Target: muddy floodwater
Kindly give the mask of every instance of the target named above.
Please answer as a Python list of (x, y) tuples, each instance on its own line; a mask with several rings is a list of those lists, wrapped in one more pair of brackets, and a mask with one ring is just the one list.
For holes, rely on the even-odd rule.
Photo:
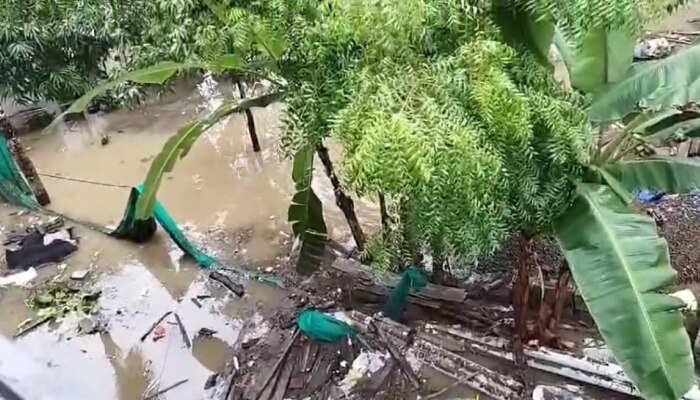
[[(159, 397), (172, 400), (205, 398), (204, 383), (211, 374), (219, 371), (228, 360), (243, 325), (249, 325), (245, 335), (264, 334), (265, 319), (287, 293), (283, 289), (256, 281), (246, 281), (246, 295), (239, 299), (208, 279), (199, 266), (186, 259), (161, 229), (153, 241), (143, 245), (119, 241), (76, 225), (76, 233), (81, 237), (79, 250), (62, 264), (41, 268), (35, 284), (59, 277), (67, 278), (74, 270), (90, 269), (91, 286), (102, 291), (98, 306), (109, 327), (104, 334), (78, 335), (78, 318), (66, 317), (61, 323), (45, 325), (15, 341), (16, 345), (50, 369), (78, 376), (82, 391), (100, 399), (134, 400), (141, 398), (151, 384), (166, 387), (185, 378), (189, 381)], [(289, 160), (281, 159), (278, 144), (280, 111), (273, 106), (254, 113), (263, 151), (254, 154), (242, 115), (232, 115), (199, 140), (164, 181), (158, 197), (192, 241), (225, 263), (275, 273), (275, 268), (287, 262), (291, 241), (285, 213), (293, 192)], [(124, 110), (104, 115), (92, 115), (84, 122), (62, 126), (59, 132), (48, 135), (37, 133), (22, 137), (39, 172), (48, 175), (42, 178), (52, 200), (50, 208), (72, 218), (115, 227), (122, 217), (131, 186), (141, 184), (154, 157), (167, 139), (194, 115), (202, 100), (195, 90), (180, 90), (177, 95), (132, 111)], [(10, 339), (19, 324), (33, 315), (25, 303), (29, 289), (0, 288), (0, 334)], [(316, 169), (314, 186), (324, 204), (331, 237), (345, 243), (351, 238), (340, 213), (334, 205), (332, 189), (320, 167)], [(166, 321), (165, 337), (155, 343), (150, 337), (141, 343), (140, 337), (166, 311), (178, 312), (193, 344), (188, 350), (176, 325)], [(6, 230), (30, 222), (33, 217), (3, 203), (0, 207), (0, 236)], [(373, 202), (359, 200), (357, 206), (362, 223), (370, 230), (380, 222)], [(217, 331), (212, 337), (195, 337), (201, 327)], [(200, 295), (214, 296), (202, 299), (200, 309), (190, 299)], [(109, 136), (109, 144), (101, 145), (101, 136)], [(57, 177), (104, 183), (83, 183)]]

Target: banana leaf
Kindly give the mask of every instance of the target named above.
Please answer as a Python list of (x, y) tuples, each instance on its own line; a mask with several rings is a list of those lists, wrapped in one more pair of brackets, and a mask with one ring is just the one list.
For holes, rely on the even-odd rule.
[(321, 262), (324, 254), (327, 237), (327, 230), (323, 216), (322, 203), (311, 187), (313, 172), (314, 148), (310, 146), (306, 146), (297, 152), (294, 158), (292, 175), (296, 190), (288, 211), (288, 221), (291, 225), (295, 238), (301, 246), (299, 258), (297, 264), (297, 270), (302, 273), (307, 274), (317, 269)]
[(662, 129), (656, 131), (650, 130), (645, 131), (644, 138), (645, 140), (655, 144), (660, 144), (668, 139), (676, 136), (695, 137), (700, 137), (700, 118), (693, 118), (695, 119), (684, 120)]
[(143, 190), (136, 207), (136, 219), (141, 220), (150, 218), (153, 214), (156, 205), (157, 193), (165, 173), (172, 172), (177, 160), (186, 156), (194, 143), (204, 132), (225, 116), (237, 112), (242, 112), (253, 107), (264, 107), (279, 100), (282, 94), (280, 91), (258, 97), (245, 99), (239, 102), (231, 101), (226, 101), (214, 111), (200, 115), (179, 130), (177, 134), (168, 139), (160, 153), (155, 158), (151, 164), (143, 185)]
[(592, 122), (597, 123), (620, 120), (632, 112), (638, 109), (657, 111), (700, 101), (700, 46), (694, 45), (662, 60), (636, 64), (630, 71), (626, 77), (615, 84), (610, 85), (595, 96), (588, 113)]
[(574, 201), (567, 211), (555, 221), (554, 228), (557, 240), (564, 253), (578, 288), (600, 332), (615, 358), (646, 399), (677, 400), (690, 389), (694, 380), (693, 358), (689, 339), (684, 327), (680, 310), (683, 306), (682, 301), (661, 292), (674, 281), (676, 273), (671, 266), (666, 241), (658, 236), (653, 219), (629, 209), (608, 186), (582, 183), (577, 185)]
[[(632, 63), (635, 38), (624, 30), (610, 30), (604, 27), (590, 30), (583, 38), (579, 46), (574, 48), (560, 49), (560, 53), (569, 68), (571, 83), (573, 87), (586, 93), (593, 93), (605, 85), (619, 81), (625, 76)], [(561, 44), (566, 42), (557, 42)]]
[(617, 162), (608, 166), (604, 169), (624, 186), (627, 190), (634, 191), (642, 188), (674, 193), (686, 193), (700, 188), (700, 163), (692, 159), (660, 156), (652, 158)]
[(69, 114), (82, 112), (96, 96), (103, 94), (109, 90), (129, 81), (138, 83), (149, 84), (162, 84), (172, 77), (178, 72), (195, 69), (206, 69), (218, 71), (227, 70), (238, 70), (243, 68), (243, 59), (240, 55), (234, 54), (228, 54), (217, 58), (210, 62), (194, 62), (180, 63), (169, 61), (159, 63), (150, 67), (126, 73), (108, 82), (106, 82), (92, 89), (72, 103), (71, 106), (58, 116), (44, 131), (47, 132), (53, 129), (59, 121)]

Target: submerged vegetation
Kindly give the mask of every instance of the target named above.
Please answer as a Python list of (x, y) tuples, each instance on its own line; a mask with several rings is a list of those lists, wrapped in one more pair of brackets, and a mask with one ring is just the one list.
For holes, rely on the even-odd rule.
[[(681, 302), (662, 293), (675, 277), (665, 241), (659, 237), (653, 220), (632, 207), (633, 192), (643, 186), (681, 193), (700, 186), (700, 164), (669, 158), (645, 159), (637, 156), (637, 146), (672, 136), (680, 130), (687, 135), (698, 133), (686, 119), (674, 125), (686, 104), (700, 100), (697, 48), (691, 48), (662, 61), (632, 66), (633, 48), (645, 24), (666, 12), (670, 4), (658, 0), (602, 2), (587, 0), (454, 1), (350, 0), (320, 2), (316, 0), (196, 1), (185, 0), (142, 15), (162, 22), (140, 42), (127, 45), (134, 66), (152, 60), (162, 63), (123, 76), (88, 92), (65, 112), (80, 112), (97, 96), (126, 83), (161, 84), (180, 72), (208, 70), (250, 80), (265, 78), (273, 83), (269, 95), (225, 104), (196, 118), (170, 139), (151, 167), (136, 211), (142, 219), (151, 216), (159, 183), (204, 131), (227, 115), (279, 101), (285, 102), (283, 148), (294, 161), (292, 174), (296, 189), (288, 215), (292, 230), (300, 245), (299, 270), (311, 271), (319, 266), (325, 249), (326, 229), (320, 202), (310, 186), (316, 155), (333, 181), (337, 202), (347, 217), (359, 249), (376, 262), (394, 266), (419, 264), (429, 255), (435, 268), (462, 268), (497, 251), (509, 238), (517, 237), (519, 262), (513, 295), (518, 333), (523, 339), (529, 335), (525, 321), (532, 237), (544, 234), (555, 236), (566, 257), (567, 266), (611, 351), (644, 396), (651, 399), (678, 399), (690, 389), (693, 379), (693, 359), (680, 314)], [(367, 245), (346, 191), (379, 199), (385, 205), (382, 232)], [(565, 62), (572, 90), (565, 90), (553, 77), (548, 57), (554, 48)], [(323, 142), (330, 138), (342, 144), (344, 157), (333, 166)], [(543, 336), (552, 325), (545, 323), (536, 333)], [(186, 15), (181, 25), (172, 23), (174, 16)]]

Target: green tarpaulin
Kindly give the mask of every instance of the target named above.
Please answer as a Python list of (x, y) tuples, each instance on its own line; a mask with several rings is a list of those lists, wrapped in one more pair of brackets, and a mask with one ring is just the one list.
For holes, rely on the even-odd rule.
[(421, 272), (421, 271), (414, 267), (409, 267), (404, 273), (398, 285), (392, 291), (389, 298), (382, 311), (387, 317), (398, 321), (403, 313), (408, 299), (409, 294), (413, 291), (419, 291), (427, 285), (427, 281)]
[(0, 129), (0, 196), (13, 205), (21, 206), (34, 209), (38, 207), (38, 203), (34, 194), (23, 175), (18, 168), (10, 152), (2, 129)]
[(137, 242), (144, 242), (150, 239), (154, 234), (156, 230), (156, 222), (160, 224), (182, 251), (194, 258), (199, 265), (206, 268), (213, 266), (217, 263), (215, 259), (200, 250), (189, 241), (161, 203), (157, 201), (153, 218), (146, 220), (139, 220), (135, 218), (136, 203), (143, 189), (142, 184), (137, 187), (132, 188), (123, 218), (116, 230), (110, 234), (118, 238), (126, 239)]

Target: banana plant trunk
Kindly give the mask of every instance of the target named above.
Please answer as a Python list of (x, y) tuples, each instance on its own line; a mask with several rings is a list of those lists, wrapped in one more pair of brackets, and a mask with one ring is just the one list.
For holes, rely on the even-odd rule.
[(516, 366), (524, 368), (526, 365), (526, 361), (523, 347), (523, 343), (528, 340), (529, 332), (527, 323), (527, 319), (529, 299), (529, 278), (530, 266), (532, 259), (532, 238), (524, 233), (521, 233), (516, 242), (516, 266), (517, 270), (511, 293), (511, 301), (514, 311), (515, 333), (513, 339), (513, 353)]
[[(247, 109), (244, 111), (248, 130), (251, 140), (254, 152), (259, 152), (261, 149), (256, 129), (254, 118), (251, 109)], [(242, 100), (246, 97), (246, 93), (240, 80), (236, 80), (236, 85), (238, 89), (241, 100)]]
[(14, 128), (7, 117), (0, 118), (0, 128), (3, 130), (9, 151), (13, 155), (18, 166), (28, 182), (37, 199), (38, 203), (42, 206), (47, 206), (50, 202), (50, 198), (39, 176), (37, 171), (28, 155), (26, 153), (24, 148), (21, 144)]
[(558, 328), (562, 313), (568, 299), (569, 291), (570, 272), (567, 264), (565, 261), (559, 269), (559, 273), (554, 292), (548, 295), (545, 293), (544, 299), (540, 306), (536, 330), (536, 335), (540, 346), (560, 347), (561, 343), (557, 334)]
[(356, 244), (358, 251), (364, 251), (365, 243), (365, 236), (354, 208), (354, 202), (351, 197), (346, 194), (341, 185), (339, 179), (335, 173), (331, 159), (328, 150), (323, 144), (319, 144), (315, 149), (324, 167), (326, 174), (330, 180), (334, 191), (336, 205), (340, 208), (344, 215)]

